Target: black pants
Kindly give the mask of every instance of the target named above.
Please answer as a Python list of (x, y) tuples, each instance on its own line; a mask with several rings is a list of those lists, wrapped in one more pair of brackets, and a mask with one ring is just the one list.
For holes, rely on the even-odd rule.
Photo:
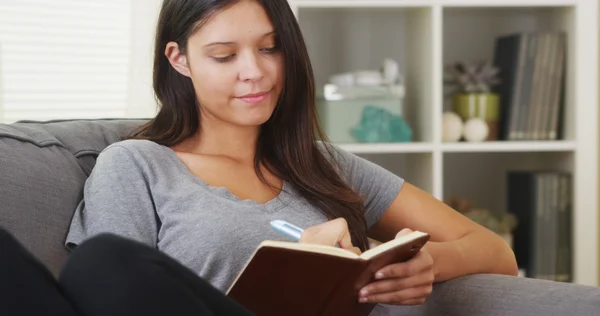
[(156, 250), (139, 243), (108, 234), (95, 237), (75, 249), (62, 270), (57, 281), (50, 272), (7, 232), (0, 229), (0, 314), (8, 316), (26, 315), (95, 316), (176, 315), (180, 316), (195, 315), (251, 315), (242, 307), (173, 259)]

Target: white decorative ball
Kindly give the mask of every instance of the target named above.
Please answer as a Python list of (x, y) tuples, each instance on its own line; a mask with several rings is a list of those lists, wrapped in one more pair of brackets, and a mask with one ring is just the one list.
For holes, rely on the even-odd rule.
[(463, 133), (466, 141), (471, 142), (479, 142), (483, 141), (487, 138), (489, 131), (489, 127), (483, 119), (477, 118), (471, 118), (465, 123)]
[(459, 115), (453, 112), (443, 112), (442, 123), (442, 140), (445, 142), (454, 142), (459, 141), (462, 135), (463, 129), (463, 124), (462, 120)]

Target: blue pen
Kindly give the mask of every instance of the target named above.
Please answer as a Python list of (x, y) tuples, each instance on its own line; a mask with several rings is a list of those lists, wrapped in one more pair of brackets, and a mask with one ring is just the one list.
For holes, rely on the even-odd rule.
[[(304, 230), (301, 228), (297, 226), (287, 222), (283, 220), (274, 220), (270, 222), (270, 224), (274, 229), (288, 236), (293, 238), (295, 241), (299, 241)], [(339, 243), (335, 243), (335, 247), (339, 247)]]
[(299, 241), (304, 230), (300, 228), (283, 220), (274, 220), (270, 222), (271, 226), (278, 231), (288, 236), (293, 238), (295, 241)]

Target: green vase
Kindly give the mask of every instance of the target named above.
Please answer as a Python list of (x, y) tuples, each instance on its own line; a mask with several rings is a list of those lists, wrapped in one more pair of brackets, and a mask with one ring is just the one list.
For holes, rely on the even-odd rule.
[(486, 122), (489, 128), (489, 133), (486, 140), (498, 140), (499, 108), (499, 95), (492, 93), (461, 93), (455, 95), (453, 98), (453, 111), (456, 113), (465, 121), (471, 118), (481, 118)]

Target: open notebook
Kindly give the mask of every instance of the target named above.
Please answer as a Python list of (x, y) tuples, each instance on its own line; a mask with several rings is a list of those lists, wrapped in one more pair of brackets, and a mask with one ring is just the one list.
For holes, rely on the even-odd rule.
[(257, 315), (368, 315), (376, 305), (358, 303), (358, 291), (367, 284), (374, 281), (374, 273), (381, 268), (392, 263), (405, 261), (413, 257), (429, 239), (429, 234), (416, 231), (409, 234), (379, 245), (358, 255), (344, 249), (328, 246), (289, 242), (267, 241), (262, 242), (227, 292), (228, 295)]

